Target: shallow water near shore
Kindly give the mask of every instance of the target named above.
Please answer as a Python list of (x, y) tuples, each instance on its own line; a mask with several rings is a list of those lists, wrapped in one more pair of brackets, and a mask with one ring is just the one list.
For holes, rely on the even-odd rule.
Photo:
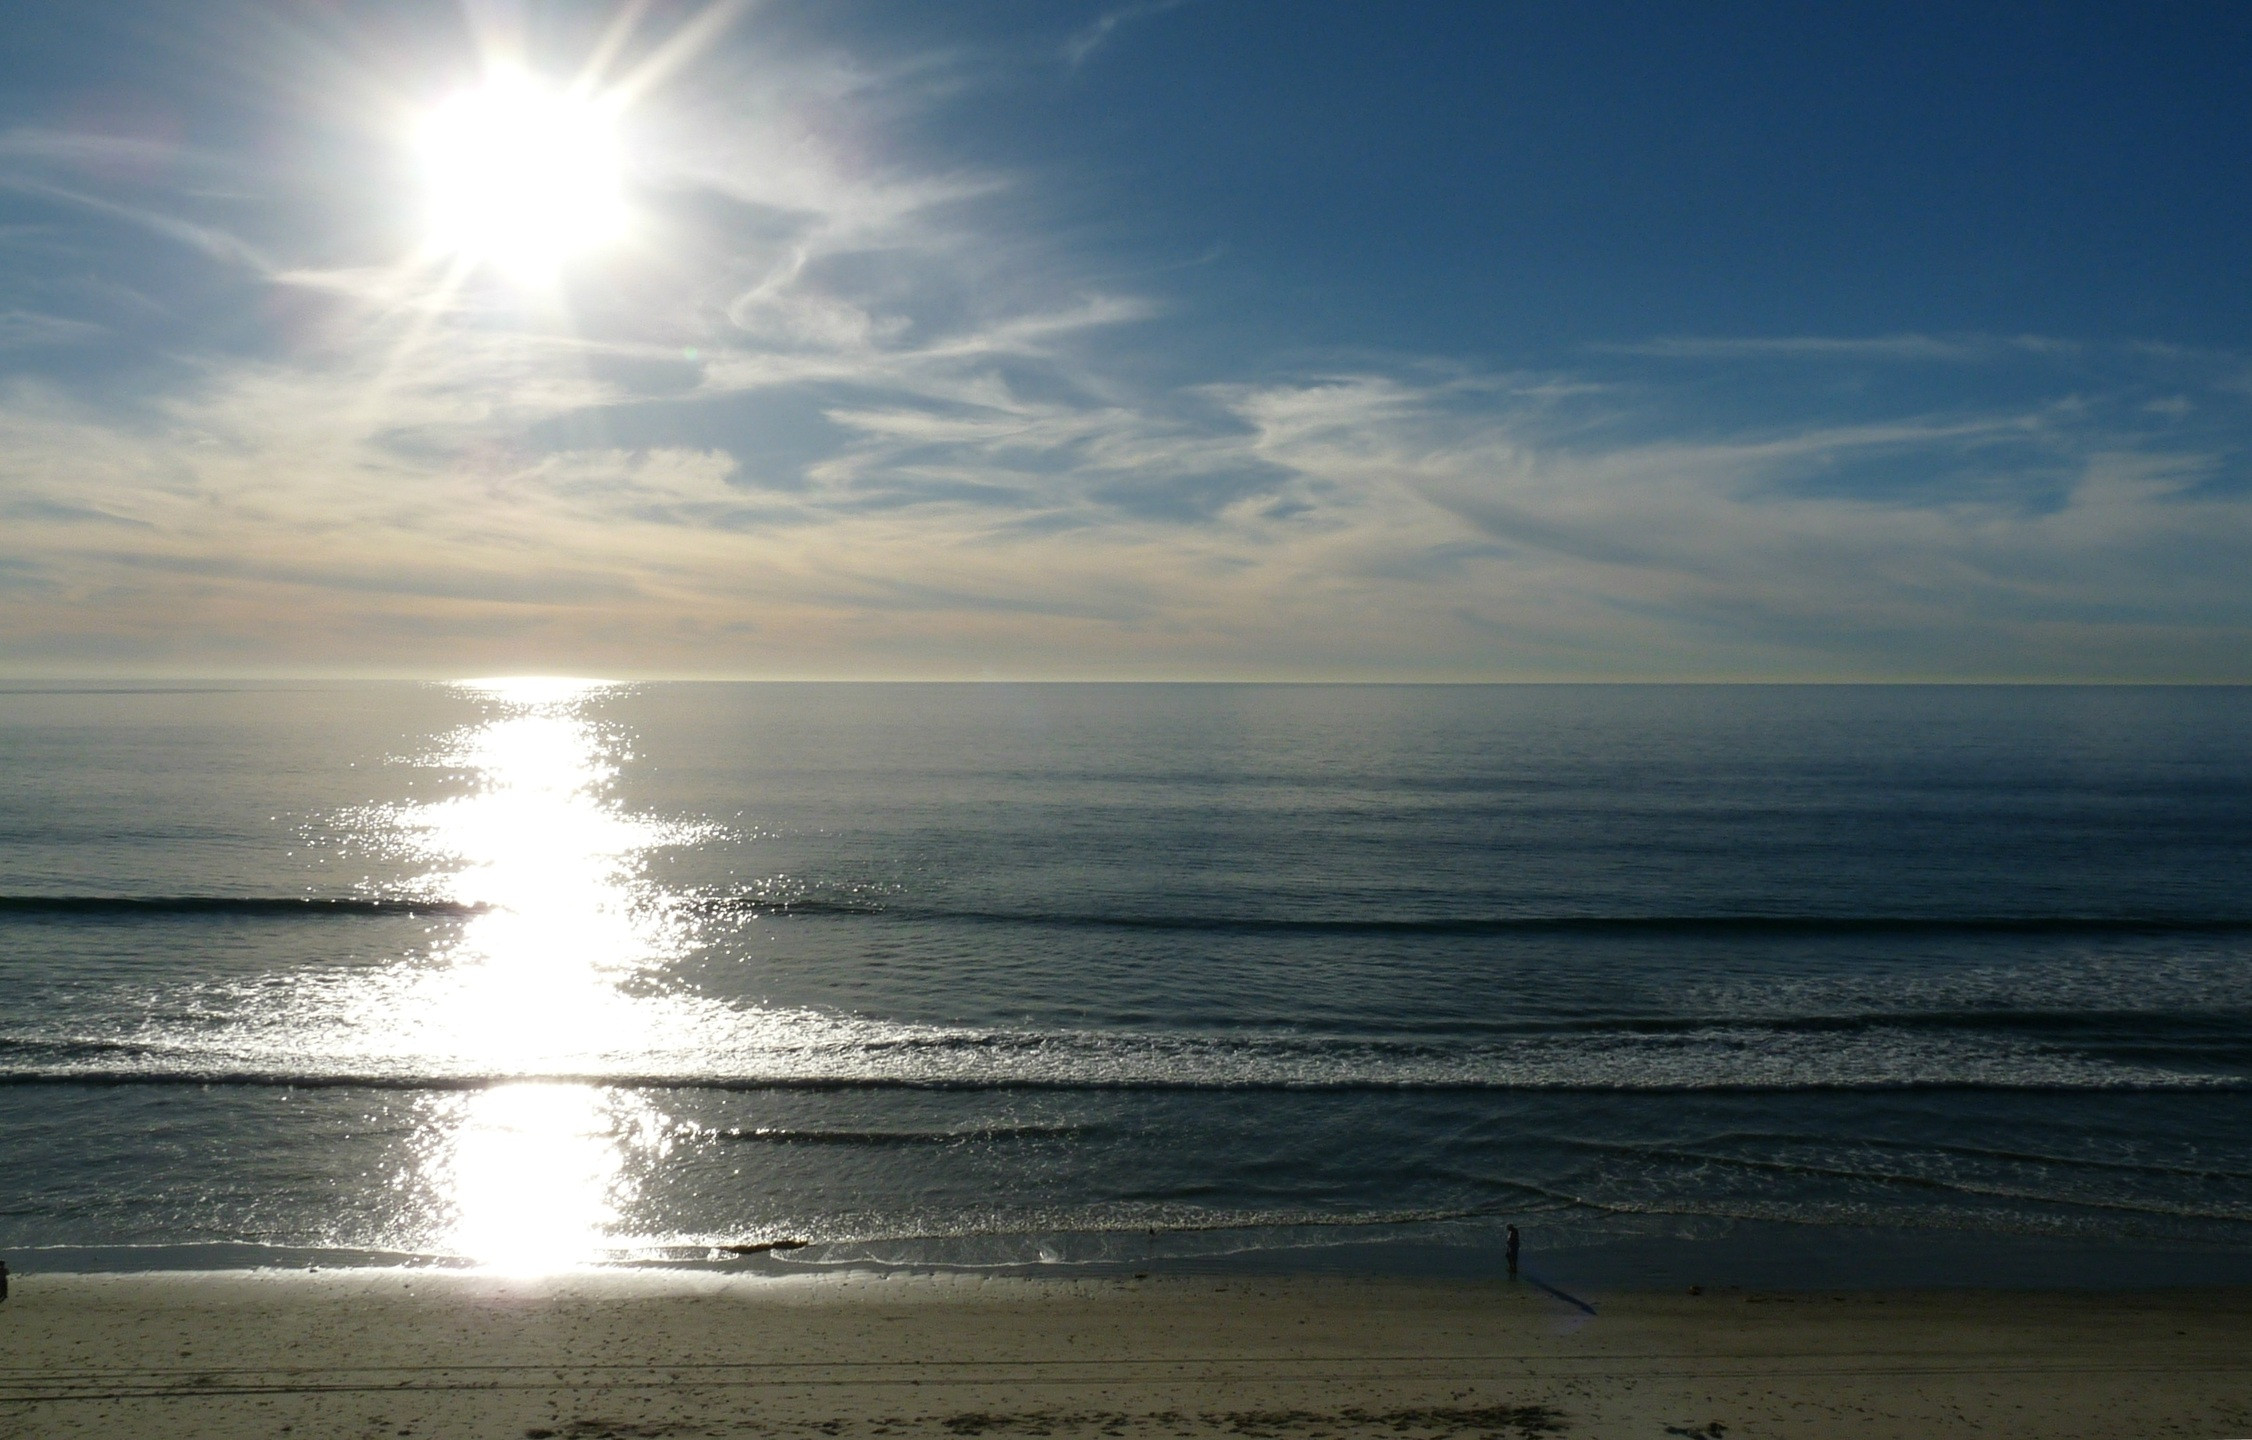
[(2244, 689), (641, 685), (514, 681), (489, 684), (0, 688), (0, 1138), (0, 1248), (19, 1269), (376, 1262), (547, 1268), (593, 1263), (1494, 1273), (1504, 1224), (1523, 1226), (1532, 1257), (1572, 1283), (2179, 1284), (2252, 1278), (2252, 700)]

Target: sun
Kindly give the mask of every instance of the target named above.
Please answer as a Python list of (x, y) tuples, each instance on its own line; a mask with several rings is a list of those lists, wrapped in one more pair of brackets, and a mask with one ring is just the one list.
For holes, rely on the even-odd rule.
[(424, 181), (428, 241), (435, 250), (528, 284), (551, 282), (567, 262), (618, 240), (628, 221), (615, 109), (600, 100), (546, 86), (523, 71), (503, 69), (490, 73), (480, 87), (457, 94), (424, 116), (416, 137)]

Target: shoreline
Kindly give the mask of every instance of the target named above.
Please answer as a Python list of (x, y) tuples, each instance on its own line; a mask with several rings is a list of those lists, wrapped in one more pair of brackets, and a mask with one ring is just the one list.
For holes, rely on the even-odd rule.
[(650, 1436), (654, 1435), (1227, 1437), (1635, 1435), (2073, 1436), (2252, 1434), (2252, 1287), (2131, 1291), (1589, 1291), (1589, 1316), (1525, 1283), (1237, 1275), (1050, 1279), (871, 1271), (780, 1277), (703, 1270), (616, 1268), (523, 1278), (478, 1271), (386, 1269), (20, 1276), (0, 1311), (0, 1436), (133, 1435)]
[[(1597, 1231), (1532, 1224), (1527, 1217), (1527, 1269), (1568, 1289), (1663, 1293), (1695, 1286), (1782, 1291), (2010, 1290), (2127, 1292), (2252, 1286), (2252, 1246), (2157, 1241), (2146, 1237), (2044, 1234), (1691, 1218)], [(1329, 1277), (1374, 1281), (1499, 1281), (1508, 1276), (1498, 1228), (1373, 1226), (1174, 1230), (1146, 1238), (1143, 1230), (1010, 1232), (794, 1243), (788, 1235), (731, 1243), (622, 1245), (610, 1253), (557, 1258), (555, 1271), (654, 1271), (774, 1277), (943, 1273), (1050, 1281), (1124, 1279), (1140, 1274), (1211, 1279)], [(482, 1268), (476, 1257), (439, 1253), (233, 1241), (195, 1243), (14, 1246), (0, 1252), (19, 1274), (110, 1274), (336, 1270), (472, 1273)]]

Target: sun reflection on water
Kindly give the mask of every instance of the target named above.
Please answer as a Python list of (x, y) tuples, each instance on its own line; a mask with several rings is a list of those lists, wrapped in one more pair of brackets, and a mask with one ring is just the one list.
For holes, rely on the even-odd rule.
[[(399, 831), (441, 871), (443, 898), (483, 908), (465, 923), (440, 964), (424, 973), (400, 1020), (423, 1031), (418, 1040), (488, 1074), (558, 1073), (594, 1057), (644, 1048), (660, 1012), (621, 993), (620, 981), (677, 952), (681, 941), (664, 911), (637, 899), (637, 865), (650, 848), (677, 838), (675, 829), (627, 813), (609, 795), (621, 742), (601, 729), (587, 703), (612, 688), (601, 682), (526, 677), (466, 684), (494, 709), (488, 720), (460, 734), (442, 760), (474, 778), (469, 792), (399, 812)], [(581, 1084), (527, 1082), (474, 1092), (457, 1111), (451, 1134), (430, 1149), (431, 1175), (449, 1224), (443, 1248), (485, 1266), (517, 1272), (556, 1269), (600, 1258), (633, 1194), (626, 1152), (649, 1129), (608, 1089)]]

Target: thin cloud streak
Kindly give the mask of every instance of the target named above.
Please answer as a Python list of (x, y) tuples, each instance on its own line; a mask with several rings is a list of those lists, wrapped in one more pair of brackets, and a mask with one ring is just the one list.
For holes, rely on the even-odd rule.
[(1178, 8), (1188, 0), (1144, 0), (1144, 3), (1130, 4), (1106, 12), (1073, 36), (1063, 47), (1062, 57), (1068, 67), (1075, 69), (1081, 66), (1098, 50), (1108, 43), (1119, 27)]
[(1740, 361), (1769, 360), (1813, 361), (1984, 362), (2015, 354), (2074, 354), (2084, 349), (2074, 342), (2041, 336), (1992, 337), (1902, 334), (1870, 337), (1789, 336), (1779, 337), (1664, 337), (1638, 342), (1589, 345), (1589, 353), (1680, 360)]

